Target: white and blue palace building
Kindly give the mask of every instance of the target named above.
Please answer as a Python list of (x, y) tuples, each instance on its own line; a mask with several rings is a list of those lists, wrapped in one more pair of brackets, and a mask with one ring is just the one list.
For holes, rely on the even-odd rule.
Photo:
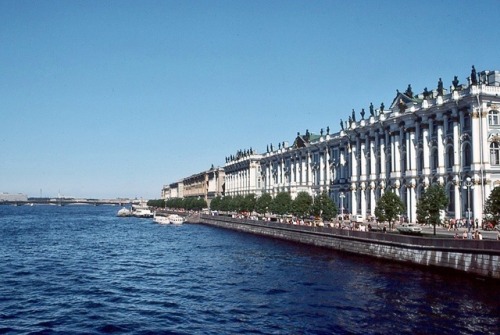
[[(214, 196), (257, 194), (270, 193), (273, 197), (280, 192), (288, 192), (294, 199), (299, 192), (306, 192), (313, 196), (326, 191), (343, 213), (360, 215), (367, 219), (373, 217), (378, 199), (387, 191), (395, 192), (406, 206), (406, 217), (409, 222), (416, 222), (416, 207), (419, 197), (428, 186), (435, 184), (443, 185), (450, 201), (445, 216), (456, 219), (471, 217), (482, 220), (485, 202), (493, 188), (500, 185), (500, 71), (477, 71), (473, 66), (470, 75), (462, 85), (456, 76), (447, 90), (440, 77), (436, 88), (415, 94), (410, 86), (403, 92), (398, 92), (390, 106), (370, 106), (358, 114), (353, 110), (346, 120), (340, 120), (340, 130), (332, 134), (328, 128), (315, 134), (308, 131), (302, 134), (298, 133), (293, 143), (282, 142), (276, 146), (269, 145), (265, 153), (259, 154), (252, 149), (239, 151), (227, 158), (224, 167), (214, 168), (165, 186), (162, 192), (164, 197), (204, 196), (208, 203)], [(194, 188), (198, 191), (191, 194), (182, 194), (185, 188)]]

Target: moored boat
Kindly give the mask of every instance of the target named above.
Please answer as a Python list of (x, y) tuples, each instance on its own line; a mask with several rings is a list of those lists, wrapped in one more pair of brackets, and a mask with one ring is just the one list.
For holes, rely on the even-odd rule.
[(132, 211), (129, 209), (124, 207), (120, 209), (117, 214), (118, 217), (128, 217), (132, 215)]
[(132, 216), (143, 218), (151, 218), (153, 217), (153, 213), (147, 204), (143, 201), (141, 203), (132, 205)]
[(170, 220), (167, 216), (160, 215), (156, 215), (156, 212), (155, 212), (153, 217), (153, 221), (159, 224), (169, 224), (171, 223)]
[(168, 218), (171, 224), (178, 225), (184, 223), (184, 218), (179, 215), (175, 214), (172, 214), (168, 216)]

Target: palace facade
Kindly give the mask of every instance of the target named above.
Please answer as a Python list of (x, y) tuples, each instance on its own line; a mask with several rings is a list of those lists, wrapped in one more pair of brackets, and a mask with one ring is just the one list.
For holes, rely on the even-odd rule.
[(371, 103), (367, 114), (363, 109), (357, 116), (354, 109), (346, 122), (340, 121), (340, 132), (330, 134), (329, 128), (317, 134), (307, 132), (297, 135), (292, 145), (285, 142), (279, 144), (277, 148), (270, 147), (265, 154), (257, 154), (252, 150), (238, 153), (235, 157), (227, 157), (225, 167), (225, 195), (239, 195), (268, 193), (274, 196), (280, 192), (289, 192), (293, 198), (302, 190), (313, 196), (326, 191), (344, 213), (360, 215), (367, 219), (373, 216), (378, 199), (389, 190), (395, 192), (406, 205), (408, 222), (416, 222), (416, 202), (425, 189), (432, 184), (444, 185), (450, 201), (445, 215), (449, 218), (477, 218), (482, 221), (484, 204), (492, 189), (500, 183), (500, 71), (483, 71), (477, 75), (474, 66), (466, 84), (460, 84), (456, 76), (449, 90), (444, 89), (440, 78), (436, 89), (414, 94), (410, 85), (405, 92), (399, 92), (388, 109), (382, 104), (376, 110)]

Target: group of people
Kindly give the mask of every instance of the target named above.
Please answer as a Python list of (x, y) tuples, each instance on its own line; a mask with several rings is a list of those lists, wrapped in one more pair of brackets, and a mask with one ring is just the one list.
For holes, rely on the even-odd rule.
[(464, 230), (462, 234), (455, 233), (455, 239), (465, 239), (482, 240), (483, 238), (483, 237), (480, 231), (476, 229), (473, 233), (472, 230)]
[[(468, 220), (464, 218), (460, 218), (462, 219), (450, 219), (448, 223), (448, 231), (452, 230), (456, 231), (460, 228), (464, 227), (468, 227)], [(471, 219), (471, 229), (479, 229), (479, 221), (476, 217), (476, 219)]]

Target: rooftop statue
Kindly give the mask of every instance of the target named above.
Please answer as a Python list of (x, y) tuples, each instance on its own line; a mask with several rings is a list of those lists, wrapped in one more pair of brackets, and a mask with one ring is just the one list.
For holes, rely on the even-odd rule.
[(329, 135), (330, 129), (328, 125), (326, 129), (326, 134)]
[(437, 90), (438, 96), (442, 96), (444, 92), (443, 87), (443, 83), (441, 78), (439, 78)]
[(410, 84), (409, 83), (407, 90), (405, 92), (405, 96), (406, 94), (409, 98), (413, 98), (413, 94), (412, 89)]
[(477, 77), (476, 70), (473, 64), (471, 72), (471, 84), (473, 85), (477, 85)]
[(452, 81), (453, 89), (453, 90), (457, 90), (458, 88), (459, 81), (457, 77), (458, 76), (454, 76), (454, 80)]
[(401, 98), (398, 104), (399, 110), (402, 113), (404, 113), (406, 109), (407, 106), (406, 105), (402, 99)]
[(352, 121), (355, 122), (356, 122), (355, 112), (353, 108), (352, 110)]
[(428, 87), (425, 87), (423, 93), (424, 99), (426, 99), (430, 97), (432, 93), (433, 92), (429, 92), (427, 88)]
[(380, 112), (383, 113), (384, 113), (384, 109), (385, 107), (383, 101), (380, 106)]
[(320, 136), (323, 136), (323, 132), (324, 132), (322, 127), (320, 131)]
[(364, 120), (365, 112), (364, 108), (362, 108), (361, 112), (360, 112), (362, 120)]
[(369, 110), (370, 110), (370, 114), (371, 116), (375, 116), (374, 109), (374, 107), (372, 103), (370, 103)]
[(341, 128), (342, 132), (344, 129), (344, 124), (341, 118), (340, 123)]

